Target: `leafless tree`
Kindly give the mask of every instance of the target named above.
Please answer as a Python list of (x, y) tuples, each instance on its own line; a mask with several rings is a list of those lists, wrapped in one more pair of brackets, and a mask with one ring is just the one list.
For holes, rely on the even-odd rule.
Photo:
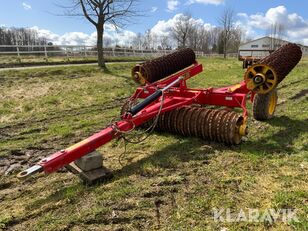
[(193, 25), (190, 30), (190, 33), (188, 35), (188, 46), (193, 49), (196, 50), (198, 49), (198, 44), (199, 40), (201, 31), (201, 26), (197, 25)]
[(103, 68), (106, 68), (105, 63), (103, 47), (105, 24), (109, 24), (117, 28), (122, 28), (128, 23), (130, 19), (137, 15), (136, 4), (138, 0), (71, 0), (72, 3), (69, 7), (61, 6), (68, 10), (64, 11), (64, 15), (71, 16), (81, 16), (86, 18), (89, 22), (95, 26), (97, 33), (98, 65)]
[(152, 41), (153, 41), (152, 34), (150, 29), (149, 29), (145, 32), (144, 39), (143, 48), (147, 49), (151, 49)]
[(153, 49), (157, 49), (158, 45), (158, 36), (156, 34), (152, 34), (151, 32), (152, 42), (151, 46), (152, 48)]
[(281, 42), (280, 41), (282, 38), (285, 32), (285, 29), (284, 25), (278, 22), (276, 22), (271, 25), (271, 26), (268, 33), (270, 38), (271, 38), (270, 45), (270, 49), (273, 50), (277, 49)]
[(171, 48), (171, 44), (169, 36), (163, 35), (165, 36), (161, 36), (160, 39), (160, 46), (161, 46), (163, 50), (169, 49)]
[(229, 52), (235, 53), (239, 51), (238, 50), (242, 40), (243, 32), (241, 28), (239, 27), (235, 27), (231, 32), (231, 36), (229, 44)]
[(232, 32), (234, 28), (234, 24), (235, 18), (234, 11), (230, 8), (226, 8), (220, 17), (219, 16), (218, 22), (222, 28), (222, 32), (221, 36), (223, 47), (224, 58), (226, 58), (229, 42), (232, 36)]
[[(15, 27), (10, 28), (0, 27), (0, 45), (19, 45), (30, 46), (28, 47), (20, 48), (22, 52), (27, 50), (29, 51), (34, 49), (42, 51), (45, 48), (40, 48), (36, 47), (36, 48), (31, 47), (31, 46), (36, 45), (47, 45), (48, 43), (47, 39), (43, 37), (40, 37), (37, 31), (33, 29), (23, 28), (13, 28)], [(15, 51), (16, 48), (8, 47), (0, 47), (1, 52), (2, 51)]]
[(138, 33), (136, 37), (133, 39), (132, 43), (134, 48), (141, 49), (144, 41), (144, 36), (140, 33)]
[(182, 48), (187, 46), (188, 39), (190, 34), (192, 33), (194, 26), (194, 24), (191, 19), (192, 19), (191, 15), (187, 14), (182, 14), (184, 15), (180, 15), (177, 19), (172, 29), (172, 33), (173, 37), (177, 42), (178, 43), (178, 47)]
[(219, 35), (220, 37), (221, 32), (221, 28), (215, 27), (216, 28), (212, 28), (209, 32), (209, 46), (211, 47), (209, 47), (212, 52), (217, 53), (218, 51)]
[(196, 27), (197, 31), (195, 40), (194, 41), (196, 44), (196, 50), (201, 51), (208, 53), (209, 53), (211, 46), (212, 48), (211, 39), (211, 30), (213, 30), (213, 28), (209, 29), (207, 29), (202, 25)]

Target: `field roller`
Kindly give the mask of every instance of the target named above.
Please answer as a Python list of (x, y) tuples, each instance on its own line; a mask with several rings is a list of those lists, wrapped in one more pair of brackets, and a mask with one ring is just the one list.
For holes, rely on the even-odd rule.
[(140, 85), (123, 106), (121, 112), (121, 118), (110, 124), (104, 129), (88, 138), (72, 146), (57, 152), (43, 159), (32, 167), (19, 173), (18, 177), (23, 178), (38, 172), (52, 173), (65, 166), (69, 167), (91, 182), (99, 177), (89, 177), (98, 167), (84, 169), (79, 162), (86, 165), (94, 151), (101, 146), (118, 137), (125, 138), (127, 134), (139, 127), (148, 131), (167, 132), (189, 137), (194, 136), (205, 140), (219, 142), (229, 145), (236, 145), (240, 143), (243, 136), (248, 134), (247, 124), (248, 112), (246, 106), (248, 98), (253, 105), (253, 117), (258, 120), (265, 120), (273, 117), (277, 102), (277, 86), (296, 65), (301, 59), (301, 49), (295, 44), (286, 44), (245, 71), (243, 82), (234, 85), (218, 88), (193, 89), (187, 87), (187, 81), (191, 78), (202, 72), (202, 65), (196, 61), (196, 56), (193, 50), (188, 48), (136, 65), (132, 70), (132, 79)]

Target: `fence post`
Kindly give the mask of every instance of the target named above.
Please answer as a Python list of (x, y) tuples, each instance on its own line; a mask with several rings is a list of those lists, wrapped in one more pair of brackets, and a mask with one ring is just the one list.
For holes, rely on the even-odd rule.
[(84, 45), (84, 54), (86, 58), (87, 56), (86, 45), (85, 47)]
[(48, 58), (47, 49), (45, 44), (44, 46), (44, 50), (45, 58)]
[(17, 53), (18, 57), (20, 57), (20, 53), (18, 45), (16, 48), (17, 49)]
[(114, 58), (115, 56), (115, 48), (112, 48), (113, 56)]

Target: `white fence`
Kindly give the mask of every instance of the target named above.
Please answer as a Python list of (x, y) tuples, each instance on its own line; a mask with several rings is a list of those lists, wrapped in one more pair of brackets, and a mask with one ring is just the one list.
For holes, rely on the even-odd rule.
[[(36, 56), (44, 56), (45, 58), (57, 56), (76, 57), (93, 57), (97, 55), (97, 50), (95, 46), (77, 45), (35, 45), (31, 46), (17, 45), (0, 45), (0, 55), (13, 55), (18, 57), (31, 55)], [(143, 50), (127, 48), (104, 48), (104, 52), (105, 56), (117, 57), (145, 57), (149, 56), (152, 57), (164, 55), (174, 52), (174, 50), (163, 50), (143, 49)], [(208, 54), (201, 51), (195, 51), (196, 55), (200, 57), (223, 57), (223, 54)], [(237, 53), (228, 54), (228, 57), (237, 57)]]

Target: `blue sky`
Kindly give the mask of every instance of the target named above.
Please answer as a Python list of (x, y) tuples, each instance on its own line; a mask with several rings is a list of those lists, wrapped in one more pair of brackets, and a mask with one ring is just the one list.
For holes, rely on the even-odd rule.
[[(237, 22), (246, 32), (248, 37), (259, 37), (265, 35), (268, 26), (266, 21), (281, 19), (287, 28), (287, 32), (286, 36), (291, 40), (308, 45), (308, 0), (260, 0), (256, 1), (234, 0), (140, 0), (138, 8), (142, 12), (148, 16), (137, 19), (135, 23), (126, 26), (125, 31), (131, 36), (139, 32), (144, 33), (145, 30), (155, 28), (156, 31), (166, 30), (167, 24), (170, 26), (173, 20), (178, 14), (187, 12), (191, 14), (193, 18), (211, 26), (217, 25), (217, 19), (223, 11), (225, 7), (232, 7), (237, 15)], [(84, 34), (83, 38), (93, 35), (94, 27), (85, 20), (81, 19), (58, 16), (54, 15), (63, 12), (55, 3), (65, 4), (71, 2), (67, 0), (62, 1), (58, 0), (11, 0), (2, 5), (0, 9), (0, 25), (8, 27), (34, 27), (47, 35), (49, 32), (51, 37), (58, 38), (57, 36), (70, 35), (70, 33), (75, 32), (75, 37)], [(160, 26), (156, 25), (160, 20)], [(78, 41), (82, 42), (82, 39)]]

